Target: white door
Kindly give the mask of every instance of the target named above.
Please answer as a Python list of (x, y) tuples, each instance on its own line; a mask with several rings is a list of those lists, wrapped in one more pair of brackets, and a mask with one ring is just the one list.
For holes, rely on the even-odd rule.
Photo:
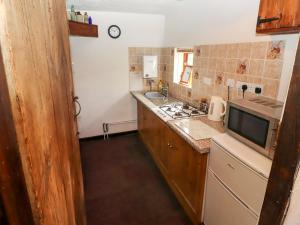
[(217, 178), (212, 171), (208, 170), (208, 174), (206, 196), (204, 217), (204, 221), (205, 225), (257, 225), (258, 219), (241, 201), (234, 197), (234, 196)]

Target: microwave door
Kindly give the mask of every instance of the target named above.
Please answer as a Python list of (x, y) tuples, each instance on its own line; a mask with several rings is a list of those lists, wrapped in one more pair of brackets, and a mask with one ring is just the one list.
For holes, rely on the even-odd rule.
[(247, 112), (243, 110), (236, 107), (230, 106), (227, 114), (226, 129), (229, 134), (242, 142), (256, 150), (265, 156), (269, 157), (269, 153), (266, 149), (268, 139), (270, 124), (269, 120), (263, 118)]

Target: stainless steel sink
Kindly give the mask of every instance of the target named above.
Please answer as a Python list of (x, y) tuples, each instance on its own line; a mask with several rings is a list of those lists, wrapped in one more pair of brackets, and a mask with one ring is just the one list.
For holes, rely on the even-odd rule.
[(162, 99), (166, 97), (159, 92), (147, 92), (144, 94), (146, 98), (151, 99)]

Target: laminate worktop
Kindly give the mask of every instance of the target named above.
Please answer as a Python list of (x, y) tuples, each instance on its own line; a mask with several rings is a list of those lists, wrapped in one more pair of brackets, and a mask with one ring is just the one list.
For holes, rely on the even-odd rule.
[[(208, 153), (210, 148), (210, 143), (211, 137), (198, 140), (193, 139), (190, 135), (183, 131), (176, 123), (177, 122), (183, 119), (174, 119), (168, 116), (162, 112), (159, 108), (161, 105), (174, 102), (178, 102), (181, 101), (171, 97), (163, 100), (158, 100), (152, 101), (148, 99), (144, 96), (144, 92), (140, 91), (135, 91), (131, 92), (132, 96), (138, 101), (140, 102), (150, 110), (153, 112), (162, 120), (174, 131), (188, 143), (196, 150), (200, 153), (203, 154)], [(224, 127), (222, 122), (216, 122), (208, 120), (207, 116), (198, 116), (200, 117), (196, 117), (188, 118), (188, 120), (198, 120), (212, 128), (216, 130), (218, 134), (224, 133)], [(187, 120), (186, 117), (185, 120)]]

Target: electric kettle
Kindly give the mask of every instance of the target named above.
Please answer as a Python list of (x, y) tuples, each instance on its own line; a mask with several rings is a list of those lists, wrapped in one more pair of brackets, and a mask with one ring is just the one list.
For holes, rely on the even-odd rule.
[(211, 99), (208, 114), (208, 119), (214, 121), (221, 121), (223, 116), (225, 115), (226, 111), (226, 107), (227, 103), (221, 97), (217, 96), (212, 96)]

